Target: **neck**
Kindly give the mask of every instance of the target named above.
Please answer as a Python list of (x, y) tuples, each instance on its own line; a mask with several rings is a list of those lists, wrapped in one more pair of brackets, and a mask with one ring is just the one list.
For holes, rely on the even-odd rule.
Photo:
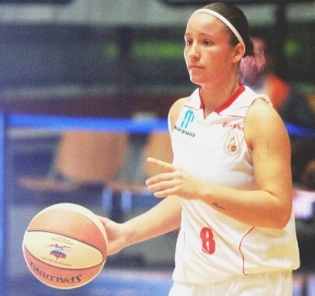
[(239, 83), (236, 79), (227, 84), (225, 84), (219, 83), (221, 84), (217, 86), (211, 85), (212, 86), (204, 85), (200, 86), (199, 91), (200, 97), (203, 103), (204, 114), (205, 116), (206, 117), (220, 106), (230, 98), (238, 88), (239, 87)]

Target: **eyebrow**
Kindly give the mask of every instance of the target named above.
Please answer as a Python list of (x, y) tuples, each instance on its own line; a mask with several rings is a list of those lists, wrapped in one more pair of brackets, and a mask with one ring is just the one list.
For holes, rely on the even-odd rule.
[[(197, 34), (199, 35), (197, 36), (202, 37), (210, 38), (214, 35), (212, 35), (208, 33), (201, 33), (203, 32)], [(184, 35), (184, 37), (188, 37), (192, 35), (191, 33), (187, 32), (185, 32)]]

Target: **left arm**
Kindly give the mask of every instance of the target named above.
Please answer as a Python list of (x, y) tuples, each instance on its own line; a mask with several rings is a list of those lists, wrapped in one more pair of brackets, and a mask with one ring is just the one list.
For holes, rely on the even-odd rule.
[(149, 161), (164, 168), (165, 173), (155, 176), (147, 180), (148, 189), (155, 192), (155, 197), (163, 197), (171, 195), (177, 195), (187, 199), (198, 199), (202, 200), (210, 206), (223, 213), (239, 221), (247, 224), (261, 227), (282, 228), (286, 225), (290, 217), (292, 208), (292, 196), (291, 157), (289, 137), (281, 118), (275, 110), (259, 99), (249, 108), (244, 128), (245, 138), (249, 148), (252, 150), (254, 173), (258, 189), (250, 191), (231, 188), (200, 179), (181, 169), (161, 161), (153, 159), (149, 159)]

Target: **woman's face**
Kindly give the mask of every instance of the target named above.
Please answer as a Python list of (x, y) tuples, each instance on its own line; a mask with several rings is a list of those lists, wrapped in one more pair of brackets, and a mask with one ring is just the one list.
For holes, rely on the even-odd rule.
[(192, 15), (187, 24), (185, 35), (184, 34), (185, 44), (184, 55), (188, 71), (192, 82), (198, 85), (213, 83), (216, 81), (220, 81), (235, 72), (235, 67), (239, 67), (235, 63), (233, 57), (235, 54), (235, 47), (230, 46), (230, 37), (229, 28), (227, 28), (225, 24), (214, 16), (206, 13), (197, 13)]

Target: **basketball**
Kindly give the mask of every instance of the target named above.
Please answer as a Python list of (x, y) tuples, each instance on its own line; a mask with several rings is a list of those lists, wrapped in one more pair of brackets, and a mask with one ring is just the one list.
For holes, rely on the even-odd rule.
[(36, 278), (43, 283), (51, 287), (61, 289), (70, 289), (82, 286), (90, 282), (100, 273), (106, 261), (107, 255), (107, 238), (105, 230), (100, 221), (94, 213), (82, 206), (70, 203), (60, 203), (48, 207), (36, 214), (29, 224), (24, 234), (22, 248), (24, 258), (29, 269)]

